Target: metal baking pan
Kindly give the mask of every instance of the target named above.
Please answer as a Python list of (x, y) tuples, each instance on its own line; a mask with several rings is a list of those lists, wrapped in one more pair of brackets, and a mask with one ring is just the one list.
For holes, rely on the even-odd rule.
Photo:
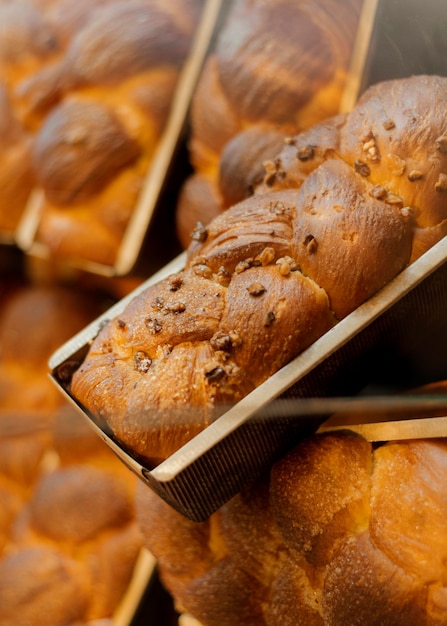
[[(180, 256), (65, 344), (53, 354), (49, 362), (51, 379), (89, 421), (98, 434), (115, 452), (127, 466), (179, 512), (196, 521), (203, 521), (302, 437), (316, 430), (331, 413), (331, 406), (321, 401), (326, 397), (358, 394), (390, 361), (390, 355), (407, 360), (414, 354), (416, 363), (420, 366), (428, 350), (428, 361), (431, 357), (427, 337), (440, 328), (436, 341), (445, 330), (447, 315), (447, 238), (444, 238), (408, 267), (379, 292), (341, 321), (302, 353), (227, 411), (211, 425), (156, 467), (145, 467), (96, 423), (95, 419), (70, 395), (69, 388), (57, 373), (69, 363), (82, 362), (93, 339), (105, 321), (120, 314), (132, 297), (151, 284), (183, 267), (184, 255)], [(414, 408), (419, 408), (418, 401), (414, 400)], [(317, 406), (316, 411), (312, 405), (312, 398)]]
[[(192, 44), (190, 52), (185, 62), (176, 88), (167, 122), (149, 167), (145, 181), (135, 208), (124, 233), (115, 263), (111, 266), (76, 258), (59, 259), (60, 262), (81, 270), (104, 276), (122, 276), (131, 272), (137, 262), (142, 247), (160, 206), (162, 196), (186, 132), (191, 99), (204, 62), (225, 8), (222, 0), (205, 0), (202, 12)], [(37, 232), (39, 225), (43, 194), (42, 189), (36, 188), (31, 194), (29, 201), (18, 226), (14, 237), (16, 244), (28, 255), (46, 259), (51, 258), (51, 253), (45, 245), (38, 240)]]

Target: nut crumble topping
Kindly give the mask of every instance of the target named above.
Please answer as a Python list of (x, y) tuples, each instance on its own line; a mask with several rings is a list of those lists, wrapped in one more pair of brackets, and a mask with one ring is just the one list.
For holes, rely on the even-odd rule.
[(314, 236), (310, 234), (305, 237), (304, 242), (303, 242), (305, 246), (310, 254), (314, 254), (317, 250), (318, 245), (316, 240)]
[(208, 232), (202, 222), (198, 221), (195, 226), (190, 236), (193, 241), (197, 241), (201, 243), (202, 243), (206, 240), (208, 236)]
[(313, 158), (315, 153), (315, 146), (311, 145), (307, 145), (299, 148), (297, 152), (297, 158), (301, 161), (305, 161), (309, 160)]
[(147, 354), (143, 351), (139, 351), (135, 353), (134, 360), (134, 368), (141, 373), (147, 373), (150, 368), (152, 361)]
[(359, 160), (355, 160), (354, 165), (355, 171), (362, 176), (365, 177), (369, 176), (371, 172), (370, 167), (365, 163)]
[(447, 191), (447, 174), (443, 173), (442, 172), (439, 176), (437, 181), (435, 185), (435, 190), (438, 192), (442, 192)]
[(413, 182), (422, 179), (424, 176), (423, 172), (422, 172), (418, 170), (411, 170), (408, 174), (408, 176), (407, 177), (410, 182)]
[(248, 286), (247, 289), (250, 295), (257, 297), (265, 293), (266, 289), (261, 283), (257, 282), (255, 282)]

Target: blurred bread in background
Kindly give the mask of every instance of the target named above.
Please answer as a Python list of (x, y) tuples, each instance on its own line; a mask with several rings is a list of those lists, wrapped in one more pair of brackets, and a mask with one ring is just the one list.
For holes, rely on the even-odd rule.
[(15, 277), (2, 283), (0, 325), (0, 624), (23, 626), (32, 622), (36, 626), (82, 625), (96, 619), (110, 619), (122, 600), (131, 579), (142, 544), (134, 513), (134, 494), (136, 479), (62, 395), (48, 377), (48, 360), (54, 350), (82, 329), (110, 304), (110, 298), (103, 292), (52, 284), (33, 283), (23, 278)]
[(82, 259), (112, 265), (125, 228), (135, 205), (166, 121), (181, 68), (188, 54), (202, 4), (201, 0), (103, 0), (94, 3), (83, 0), (40, 1), (28, 0), (18, 3), (1, 0), (0, 5), (0, 172), (0, 231), (14, 231), (34, 186), (40, 188), (43, 196), (37, 240), (55, 257)]
[(21, 284), (7, 294), (1, 303), (0, 314), (0, 399), (1, 413), (11, 410), (42, 411), (48, 414), (65, 403), (62, 395), (48, 377), (48, 360), (53, 352), (102, 312), (101, 298), (80, 290), (75, 291), (64, 285), (32, 285), (23, 280)]
[(338, 112), (350, 62), (362, 0), (268, 0), (239, 0), (231, 5), (225, 24), (218, 36), (215, 50), (208, 58), (192, 101), (189, 152), (194, 171), (182, 187), (177, 208), (177, 234), (183, 246), (188, 247), (196, 222), (206, 225), (220, 212), (251, 194), (252, 188), (263, 176), (263, 162), (273, 157), (281, 147), (285, 136), (299, 132)]

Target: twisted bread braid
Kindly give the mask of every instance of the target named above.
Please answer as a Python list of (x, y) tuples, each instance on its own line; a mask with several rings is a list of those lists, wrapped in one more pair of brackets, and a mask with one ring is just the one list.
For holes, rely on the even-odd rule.
[(47, 438), (46, 445), (39, 441), (39, 433), (25, 428), (23, 434), (9, 437), (0, 436), (0, 447), (11, 457), (19, 452), (31, 455), (26, 464), (29, 475), (32, 468), (33, 476), (20, 476), (20, 462), (16, 456), (13, 460), (14, 473), (3, 461), (0, 470), (0, 496), (1, 500), (0, 539), (0, 623), (28, 624), (31, 618), (36, 625), (82, 622), (111, 616), (121, 601), (129, 583), (142, 542), (135, 520), (133, 505), (135, 477), (123, 471), (122, 465), (91, 431), (82, 439), (89, 442), (89, 456), (72, 441), (81, 461), (65, 463), (61, 456), (61, 465), (55, 469), (45, 469), (42, 461), (57, 453), (57, 446), (52, 446), (51, 438)]
[[(130, 580), (141, 544), (141, 538), (135, 522), (133, 499), (136, 479), (89, 427), (70, 408), (48, 377), (48, 358), (59, 345), (80, 330), (103, 310), (103, 296), (77, 288), (76, 292), (67, 286), (31, 285), (19, 279), (6, 286), (2, 282), (2, 309), (0, 322), (0, 624), (81, 625), (94, 618), (109, 618), (121, 600)], [(112, 626), (106, 622), (91, 626)]]
[(215, 50), (206, 63), (192, 103), (190, 157), (194, 170), (181, 192), (177, 209), (177, 229), (180, 241), (187, 248), (196, 221), (208, 224), (218, 213), (248, 196), (252, 187), (262, 176), (262, 161), (278, 151), (285, 134), (298, 132), (338, 112), (349, 63), (361, 5), (358, 0), (350, 0), (323, 2), (319, 0), (275, 0), (267, 2), (245, 0), (233, 4)]
[(172, 594), (178, 611), (191, 613), (204, 626), (280, 626), (337, 626), (344, 624), (411, 626), (445, 624), (447, 590), (445, 577), (447, 496), (445, 486), (447, 448), (444, 440), (396, 442), (374, 447), (362, 438), (345, 434), (312, 436), (272, 466), (269, 476), (234, 497), (207, 521), (198, 524), (184, 518), (141, 483), (137, 488), (137, 517), (147, 546), (156, 557), (163, 583)]
[(379, 84), (368, 91), (352, 113), (318, 125), (288, 141), (282, 153), (267, 165), (267, 176), (254, 195), (221, 214), (206, 229), (199, 228), (189, 250), (184, 270), (153, 285), (134, 299), (117, 319), (112, 320), (98, 333), (85, 360), (72, 377), (71, 392), (88, 410), (105, 421), (119, 439), (143, 457), (165, 457), (209, 423), (223, 407), (242, 398), (397, 275), (408, 263), (447, 231), (447, 153), (445, 148), (447, 121), (444, 106), (428, 106), (428, 102), (443, 103), (447, 95), (447, 78), (421, 76)]
[(125, 482), (116, 470), (116, 459), (109, 459), (109, 463), (99, 468), (88, 462), (61, 467), (40, 477), (28, 502), (16, 517), (11, 528), (10, 545), (0, 561), (1, 596), (0, 623), (7, 623), (7, 617), (15, 616), (24, 623), (33, 614), (36, 624), (55, 624), (110, 617), (121, 600), (129, 583), (141, 544), (141, 538), (135, 522), (132, 503), (134, 480)]
[[(85, 259), (107, 264), (113, 264), (122, 235), (135, 204), (164, 126), (181, 66), (187, 56), (201, 4), (200, 0), (162, 2), (158, 0), (103, 0), (98, 3), (73, 0), (35, 3), (30, 0), (13, 9), (10, 3), (0, 3), (0, 21), (5, 18), (13, 46), (0, 49), (0, 76), (4, 82), (6, 97), (19, 127), (2, 158), (22, 166), (11, 166), (12, 179), (26, 176), (26, 189), (23, 183), (14, 222), (34, 184), (43, 190), (44, 200), (37, 239), (47, 247), (52, 255)], [(2, 212), (8, 213), (6, 204)]]

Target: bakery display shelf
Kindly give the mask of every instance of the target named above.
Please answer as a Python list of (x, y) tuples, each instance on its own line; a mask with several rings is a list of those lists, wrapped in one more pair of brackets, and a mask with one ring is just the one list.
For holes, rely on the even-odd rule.
[[(185, 140), (191, 99), (202, 67), (226, 7), (222, 0), (205, 0), (202, 12), (193, 40), (189, 54), (185, 61), (175, 90), (166, 124), (150, 165), (136, 204), (124, 233), (114, 265), (107, 265), (78, 258), (60, 259), (60, 263), (65, 263), (77, 269), (107, 277), (128, 275), (138, 261), (141, 249), (159, 211), (163, 193), (167, 185), (173, 183), (170, 177), (176, 166), (177, 156)], [(46, 259), (51, 258), (51, 252), (38, 238), (38, 231), (44, 198), (43, 191), (37, 187), (31, 194), (26, 208), (15, 233), (14, 239), (19, 248), (28, 255)]]
[[(80, 365), (92, 341), (105, 321), (118, 315), (135, 295), (153, 283), (183, 267), (184, 255), (178, 257), (55, 352), (49, 362), (52, 380), (128, 467), (163, 498), (186, 517), (199, 521), (207, 518), (302, 436), (316, 430), (329, 414), (293, 417), (282, 409), (283, 403), (276, 400), (294, 401), (329, 396), (355, 395), (393, 361), (390, 355), (407, 355), (425, 343), (426, 334), (444, 325), (447, 314), (447, 293), (444, 287), (447, 276), (447, 238), (444, 238), (404, 270), (380, 291), (346, 317), (298, 356), (224, 413), (219, 418), (168, 458), (155, 467), (146, 467), (127, 450), (70, 395), (68, 373)], [(417, 361), (420, 367), (423, 362), (418, 355)]]

